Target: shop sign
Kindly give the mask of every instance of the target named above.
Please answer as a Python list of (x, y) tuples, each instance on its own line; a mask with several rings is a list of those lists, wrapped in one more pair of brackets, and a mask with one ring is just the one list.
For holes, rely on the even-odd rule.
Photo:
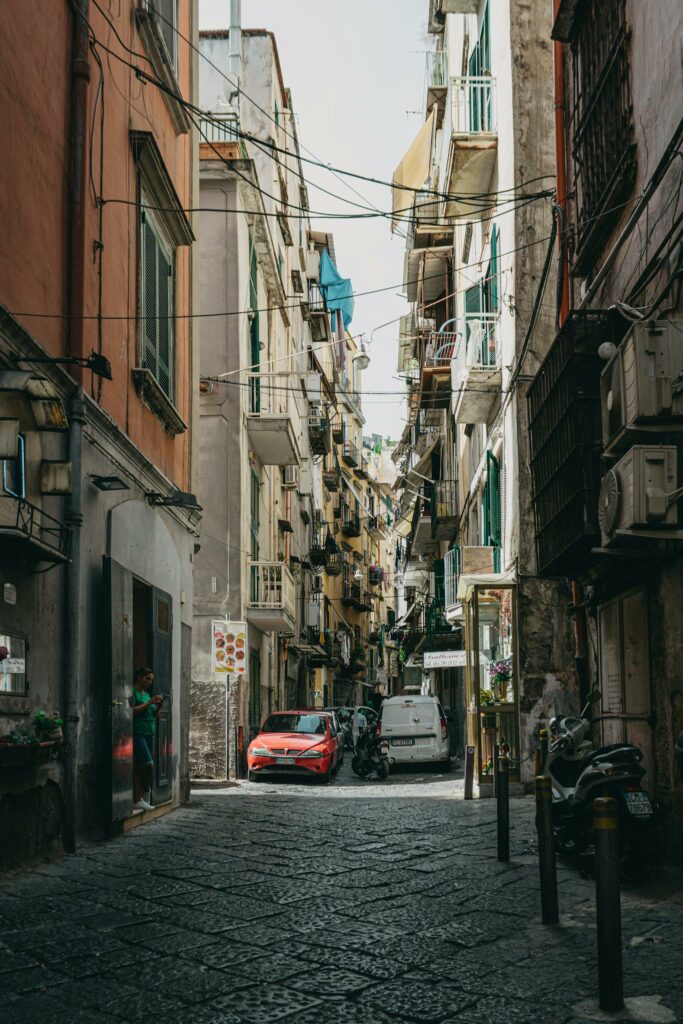
[(444, 651), (424, 652), (424, 658), (423, 665), (424, 669), (435, 669), (440, 668), (463, 667), (467, 665), (467, 652), (464, 650), (446, 650)]
[(222, 620), (212, 620), (212, 664), (214, 673), (231, 675), (240, 680), (247, 678), (249, 653), (248, 648), (246, 622), (233, 622)]

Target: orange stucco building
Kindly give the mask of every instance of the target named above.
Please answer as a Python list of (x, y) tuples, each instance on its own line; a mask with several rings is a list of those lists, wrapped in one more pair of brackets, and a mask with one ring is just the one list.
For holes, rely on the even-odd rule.
[(196, 266), (192, 212), (198, 190), (196, 128), (187, 104), (196, 100), (198, 0), (124, 0), (119, 4), (8, 0), (0, 6), (0, 35), (3, 40), (0, 95), (6, 143), (0, 169), (3, 241), (0, 265), (0, 739), (18, 728), (31, 732), (36, 710), (60, 711), (67, 743), (26, 766), (17, 782), (18, 744), (10, 754), (0, 742), (0, 814), (16, 832), (0, 868), (42, 854), (63, 841), (71, 848), (80, 834), (97, 834), (132, 824), (131, 694), (134, 667), (149, 664), (165, 700), (159, 716), (152, 802), (165, 809), (182, 800), (186, 789), (183, 742), (192, 617), (192, 562), (200, 512), (193, 498), (191, 430), (196, 389)]

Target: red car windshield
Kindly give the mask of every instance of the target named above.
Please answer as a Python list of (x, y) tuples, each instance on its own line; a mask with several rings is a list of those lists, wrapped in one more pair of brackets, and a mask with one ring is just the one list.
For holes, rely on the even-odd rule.
[(326, 734), (325, 717), (314, 714), (279, 714), (270, 716), (263, 725), (261, 731), (263, 733), (287, 733)]

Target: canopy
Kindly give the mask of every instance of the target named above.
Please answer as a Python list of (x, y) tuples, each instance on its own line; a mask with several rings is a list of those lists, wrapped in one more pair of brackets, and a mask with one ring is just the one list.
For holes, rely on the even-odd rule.
[(496, 573), (462, 574), (458, 577), (457, 597), (459, 601), (466, 600), (472, 593), (474, 586), (484, 586), (493, 589), (503, 586), (514, 584), (516, 580), (514, 568), (506, 572)]
[(348, 328), (353, 318), (354, 306), (353, 288), (351, 280), (342, 278), (339, 273), (327, 250), (323, 249), (320, 256), (319, 285), (329, 309), (334, 310), (341, 310), (344, 328)]
[(428, 117), (393, 174), (392, 205), (393, 212), (392, 227), (394, 231), (401, 218), (401, 212), (411, 207), (414, 197), (407, 189), (418, 191), (422, 188), (430, 172), (434, 114), (434, 107)]

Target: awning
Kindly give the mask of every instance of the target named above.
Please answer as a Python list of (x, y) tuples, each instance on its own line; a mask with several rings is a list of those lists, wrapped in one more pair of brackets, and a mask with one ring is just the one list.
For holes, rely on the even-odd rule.
[(395, 622), (393, 629), (397, 628), (401, 626), (405, 623), (412, 613), (415, 607), (416, 602), (413, 602), (403, 616)]
[(433, 108), (428, 117), (393, 174), (393, 186), (405, 186), (392, 189), (392, 207), (393, 211), (392, 230), (395, 230), (406, 210), (412, 207), (414, 196), (408, 189), (421, 190), (430, 172), (433, 130), (435, 113)]
[(417, 301), (419, 284), (423, 285), (422, 301), (426, 303), (432, 302), (440, 296), (449, 292), (451, 286), (449, 274), (449, 265), (448, 260), (453, 256), (453, 244), (438, 245), (427, 248), (412, 248), (407, 253), (404, 268), (404, 284), (408, 301), (413, 302)]
[(420, 565), (414, 565), (408, 562), (403, 578), (403, 583), (404, 587), (421, 587), (426, 583), (428, 576), (427, 568)]
[(431, 456), (441, 439), (438, 435), (434, 441), (429, 444), (427, 448), (416, 464), (401, 477), (398, 478), (394, 485), (394, 490), (398, 490), (401, 485), (407, 485), (414, 488), (419, 488), (420, 484), (424, 482), (425, 477), (431, 480), (431, 474), (427, 471), (431, 469)]
[(514, 569), (504, 573), (460, 574), (458, 581), (457, 595), (458, 600), (466, 600), (475, 586), (481, 586), (495, 588), (516, 583), (516, 579)]

